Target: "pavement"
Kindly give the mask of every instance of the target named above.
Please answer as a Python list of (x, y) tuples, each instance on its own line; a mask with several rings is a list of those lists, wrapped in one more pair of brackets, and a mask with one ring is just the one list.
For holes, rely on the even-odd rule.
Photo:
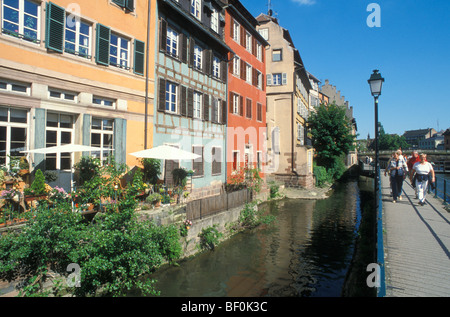
[(420, 206), (415, 196), (415, 192), (408, 180), (404, 181), (402, 199), (393, 204), (390, 193), (389, 178), (382, 174), (381, 178), (383, 213), (383, 222), (386, 284), (386, 297), (450, 297), (450, 214), (444, 207), (442, 199), (435, 198), (433, 193), (426, 195), (426, 205)]

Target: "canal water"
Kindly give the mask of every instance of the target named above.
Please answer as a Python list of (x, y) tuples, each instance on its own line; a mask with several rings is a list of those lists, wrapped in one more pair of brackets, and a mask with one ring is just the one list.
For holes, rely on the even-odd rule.
[(238, 234), (216, 247), (214, 251), (206, 252), (194, 257), (180, 262), (178, 267), (166, 267), (150, 277), (159, 281), (154, 285), (161, 293), (161, 297), (340, 297), (343, 286), (352, 260), (360, 217), (360, 193), (356, 180), (337, 185), (331, 197), (325, 200), (284, 200), (265, 203), (261, 206), (277, 217), (276, 224)]

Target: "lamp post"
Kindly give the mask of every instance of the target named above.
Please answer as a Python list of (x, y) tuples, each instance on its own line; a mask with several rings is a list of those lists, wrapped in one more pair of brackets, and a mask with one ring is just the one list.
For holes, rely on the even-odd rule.
[(378, 99), (381, 94), (382, 86), (384, 79), (379, 72), (379, 70), (374, 70), (368, 82), (370, 86), (372, 96), (374, 97), (375, 111), (375, 184), (374, 186), (375, 206), (378, 210), (378, 193), (379, 175), (378, 171), (379, 161), (378, 138), (379, 133), (378, 120)]

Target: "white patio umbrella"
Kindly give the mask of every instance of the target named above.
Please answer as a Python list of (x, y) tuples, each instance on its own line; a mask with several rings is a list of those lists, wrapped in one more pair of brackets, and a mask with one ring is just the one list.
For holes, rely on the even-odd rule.
[[(113, 149), (104, 149), (96, 147), (76, 144), (67, 144), (65, 145), (55, 146), (51, 147), (41, 148), (31, 150), (21, 151), (21, 153), (34, 154), (45, 154), (66, 153), (84, 152), (105, 151), (113, 151)], [(71, 192), (73, 189), (73, 164), (71, 170)]]
[(151, 158), (165, 160), (193, 160), (201, 157), (201, 156), (193, 153), (176, 148), (172, 146), (163, 145), (157, 147), (137, 152), (129, 154), (136, 157), (141, 158)]

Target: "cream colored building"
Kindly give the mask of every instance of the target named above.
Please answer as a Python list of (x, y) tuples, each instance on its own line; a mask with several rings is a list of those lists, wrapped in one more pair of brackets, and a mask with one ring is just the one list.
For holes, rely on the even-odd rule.
[(303, 187), (310, 187), (314, 186), (313, 177), (313, 149), (307, 137), (306, 124), (310, 111), (309, 92), (312, 88), (310, 81), (299, 52), (295, 47), (291, 38), (289, 31), (279, 25), (277, 19), (268, 15), (262, 14), (257, 17), (259, 23), (258, 30), (270, 45), (266, 49), (266, 81), (267, 111), (266, 115), (268, 136), (268, 168), (266, 172), (278, 180), (283, 181), (289, 185), (299, 185)]

